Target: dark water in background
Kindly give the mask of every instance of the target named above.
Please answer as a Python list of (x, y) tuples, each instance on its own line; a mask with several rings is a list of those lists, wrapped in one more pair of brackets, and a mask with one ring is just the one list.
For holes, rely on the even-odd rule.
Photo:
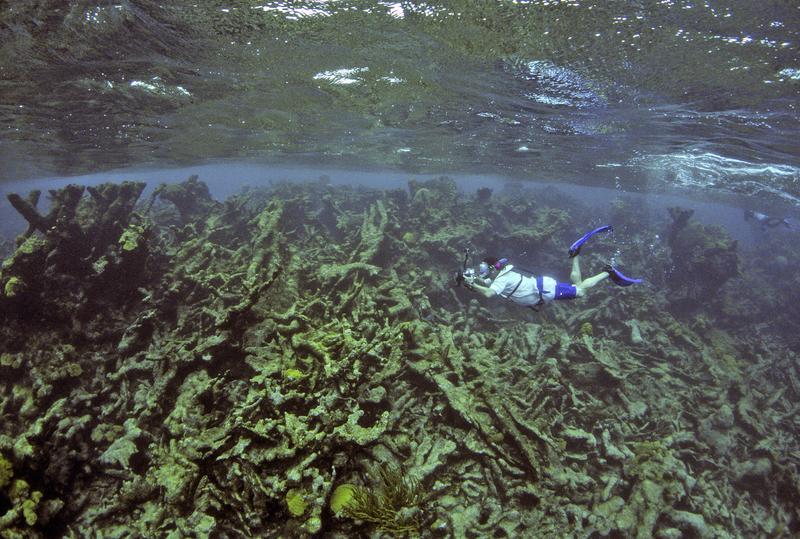
[(361, 2), (198, 1), (194, 2), (9, 1), (0, 13), (0, 177), (2, 181), (97, 172), (121, 167), (195, 165), (212, 160), (435, 173), (504, 175), (520, 179), (598, 186), (642, 193), (681, 192), (700, 197), (731, 193), (757, 196), (747, 203), (760, 209), (786, 212), (800, 202), (800, 161), (797, 101), (800, 90), (800, 10), (795, 2), (705, 1)]

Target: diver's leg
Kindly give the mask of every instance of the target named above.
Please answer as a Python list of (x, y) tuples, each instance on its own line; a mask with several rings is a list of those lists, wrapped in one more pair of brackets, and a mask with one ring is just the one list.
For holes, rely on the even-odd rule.
[(576, 284), (576, 296), (581, 297), (585, 295), (585, 291), (601, 282), (609, 277), (608, 272), (603, 272), (592, 277), (586, 279)]
[(580, 284), (582, 280), (580, 267), (579, 264), (579, 256), (575, 256), (572, 260), (572, 267), (570, 277), (571, 283), (576, 286)]

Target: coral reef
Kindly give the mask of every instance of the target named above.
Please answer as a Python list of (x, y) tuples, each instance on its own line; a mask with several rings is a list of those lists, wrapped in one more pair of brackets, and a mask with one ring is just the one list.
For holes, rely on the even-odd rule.
[(28, 482), (21, 478), (15, 478), (13, 464), (0, 453), (0, 537), (6, 538), (27, 537), (36, 534), (34, 527), (39, 523), (47, 522), (53, 514), (59, 511), (64, 504), (59, 500), (48, 500), (43, 503), (43, 493), (38, 490), (33, 490)]
[(674, 207), (668, 210), (672, 221), (668, 234), (668, 243), (671, 253), (672, 266), (670, 278), (670, 285), (673, 290), (673, 302), (682, 301), (684, 305), (689, 302), (696, 304), (699, 298), (713, 300), (717, 293), (729, 280), (738, 276), (740, 265), (737, 242), (731, 239), (722, 227), (715, 225), (704, 225), (691, 218), (693, 211)]
[[(481, 302), (450, 280), (465, 251), (510, 254), (521, 265), (566, 280), (569, 268), (564, 248), (580, 234), (582, 207), (565, 196), (518, 186), (466, 194), (445, 177), (394, 190), (284, 183), (215, 201), (199, 178), (159, 188), (140, 202), (143, 184), (127, 183), (55, 190), (46, 216), (37, 211), (38, 195), (11, 197), (29, 226), (0, 270), (0, 533), (10, 536), (281, 537), (416, 534), (427, 537), (726, 537), (800, 534), (797, 402), (800, 397), (795, 317), (780, 318), (780, 334), (753, 320), (768, 309), (758, 296), (764, 273), (738, 272), (740, 247), (720, 232), (695, 223), (688, 212), (677, 212), (664, 248), (625, 263), (636, 274), (656, 275), (679, 263), (687, 275), (653, 288), (600, 286), (585, 298), (534, 313), (503, 302)], [(601, 267), (613, 245), (600, 237), (582, 256), (585, 273)], [(711, 279), (718, 299), (676, 308)], [(630, 238), (631, 245), (649, 243), (661, 231), (653, 227)], [(790, 300), (772, 297), (772, 309)], [(797, 276), (781, 276), (787, 287)]]

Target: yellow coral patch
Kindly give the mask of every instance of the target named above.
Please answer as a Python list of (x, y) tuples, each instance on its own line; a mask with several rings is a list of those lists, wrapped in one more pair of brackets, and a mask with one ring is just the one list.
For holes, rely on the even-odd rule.
[(306, 502), (302, 491), (295, 489), (290, 489), (286, 495), (286, 502), (289, 512), (296, 517), (302, 516), (305, 512), (307, 507), (307, 502)]
[(7, 493), (9, 497), (13, 502), (18, 502), (27, 498), (30, 491), (30, 486), (25, 480), (21, 479), (17, 479), (12, 482), (10, 487)]
[(42, 493), (38, 491), (34, 491), (29, 499), (25, 500), (22, 505), (23, 514), (26, 522), (29, 526), (35, 525), (38, 519), (37, 510), (38, 504), (42, 497)]
[(6, 296), (10, 298), (14, 297), (20, 293), (24, 288), (24, 282), (14, 275), (5, 283), (4, 292)]
[(13, 476), (13, 471), (11, 463), (0, 453), (0, 487), (5, 486), (10, 480)]
[(330, 501), (330, 508), (335, 513), (339, 513), (343, 508), (346, 505), (352, 500), (356, 486), (351, 484), (344, 484), (337, 486), (332, 495)]
[(301, 378), (305, 376), (303, 372), (297, 369), (293, 368), (289, 368), (284, 371), (284, 376), (291, 380), (296, 380)]
[(77, 363), (71, 362), (65, 366), (65, 371), (68, 376), (73, 377), (80, 377), (83, 373), (82, 367)]
[(119, 239), (119, 243), (123, 251), (134, 251), (139, 247), (144, 231), (144, 227), (135, 225), (130, 225), (122, 234)]

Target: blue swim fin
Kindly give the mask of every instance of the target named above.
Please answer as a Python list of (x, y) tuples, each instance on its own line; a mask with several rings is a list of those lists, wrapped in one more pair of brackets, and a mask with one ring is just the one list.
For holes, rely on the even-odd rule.
[(604, 267), (604, 271), (608, 272), (610, 279), (616, 284), (624, 287), (643, 282), (643, 279), (630, 278), (624, 275), (618, 270), (609, 264)]
[(613, 227), (610, 225), (604, 225), (593, 230), (587, 233), (580, 238), (571, 245), (568, 252), (570, 259), (578, 255), (582, 246), (589, 238), (598, 233), (608, 231), (613, 231)]

